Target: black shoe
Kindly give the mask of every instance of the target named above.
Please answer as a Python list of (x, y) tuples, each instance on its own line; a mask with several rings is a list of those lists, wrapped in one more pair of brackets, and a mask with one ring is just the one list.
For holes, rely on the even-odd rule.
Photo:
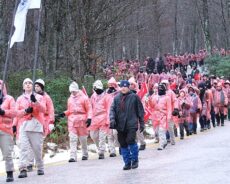
[(185, 134), (188, 136), (191, 134), (189, 132)]
[(204, 132), (204, 129), (202, 128), (201, 127), (200, 132)]
[(189, 135), (192, 135), (192, 132), (189, 132)]
[(28, 165), (27, 168), (27, 172), (32, 172), (33, 170), (33, 165)]
[(8, 171), (6, 172), (7, 174), (6, 182), (13, 182), (14, 180), (13, 175), (13, 171)]
[(181, 140), (185, 139), (183, 138), (185, 137), (180, 137)]
[(194, 130), (193, 134), (197, 134), (196, 130), (195, 132)]
[(217, 125), (213, 124), (213, 128), (217, 127), (215, 126)]
[(224, 126), (224, 124), (221, 124), (221, 126)]
[(37, 173), (37, 175), (44, 175), (44, 171), (42, 170), (38, 170)]
[(134, 169), (138, 168), (138, 161), (133, 161), (132, 164), (131, 168)]
[(142, 151), (140, 150), (145, 150), (146, 148), (146, 144), (143, 144), (142, 146), (141, 144), (139, 150)]
[(221, 124), (217, 123), (217, 127), (218, 126)]
[(165, 149), (167, 145), (167, 143), (163, 145), (164, 150)]
[(104, 154), (99, 154), (99, 159), (104, 159), (104, 157), (105, 159)]
[(162, 147), (158, 147), (157, 150), (160, 151), (164, 149)]
[(68, 162), (76, 162), (76, 160), (74, 158), (70, 158)]
[(116, 154), (115, 153), (111, 153), (110, 156), (111, 157), (116, 157)]
[(88, 160), (88, 157), (86, 156), (82, 156), (82, 160)]
[(27, 171), (25, 170), (21, 170), (19, 175), (18, 178), (26, 178), (27, 176)]
[(131, 163), (129, 164), (125, 164), (125, 167), (124, 165), (123, 170), (130, 170), (131, 168)]
[(212, 126), (208, 125), (208, 129), (211, 129), (211, 127)]

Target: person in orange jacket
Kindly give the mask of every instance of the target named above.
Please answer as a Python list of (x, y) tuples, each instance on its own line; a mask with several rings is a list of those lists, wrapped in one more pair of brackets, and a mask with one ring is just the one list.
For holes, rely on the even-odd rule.
[(17, 132), (19, 137), (20, 148), (19, 167), (20, 173), (18, 177), (23, 178), (27, 177), (27, 172), (28, 150), (30, 146), (33, 151), (35, 157), (37, 168), (38, 168), (37, 173), (39, 175), (44, 175), (44, 165), (42, 157), (42, 153), (43, 143), (45, 132), (45, 120), (44, 116), (46, 111), (46, 107), (45, 102), (42, 96), (33, 92), (33, 81), (27, 77), (23, 82), (23, 87), (24, 93), (16, 99), (16, 113), (17, 115), (13, 123), (14, 132)]
[(68, 120), (68, 126), (70, 145), (70, 157), (69, 162), (76, 162), (77, 158), (77, 146), (78, 140), (80, 141), (82, 148), (82, 160), (88, 160), (88, 153), (87, 142), (88, 132), (87, 128), (91, 125), (92, 114), (92, 110), (90, 102), (88, 97), (80, 90), (78, 85), (76, 82), (72, 82), (69, 87), (69, 90), (71, 94), (68, 100), (67, 106), (67, 110), (59, 115), (59, 117), (62, 117), (66, 116)]
[(150, 108), (153, 110), (152, 115), (151, 117), (154, 129), (157, 130), (157, 131), (159, 135), (159, 141), (160, 147), (159, 145), (158, 150), (162, 150), (167, 146), (166, 133), (166, 132), (168, 128), (168, 120), (171, 119), (172, 110), (171, 109), (171, 104), (169, 98), (170, 97), (166, 95), (166, 86), (163, 84), (159, 84), (158, 89), (158, 95), (155, 95), (151, 96), (149, 103)]
[(0, 91), (2, 93), (2, 97), (0, 100), (0, 149), (2, 153), (5, 164), (6, 173), (7, 175), (6, 182), (10, 182), (14, 181), (13, 173), (14, 171), (14, 166), (12, 157), (13, 147), (14, 146), (13, 135), (12, 127), (13, 119), (14, 118), (16, 114), (15, 109), (15, 101), (13, 97), (7, 94), (7, 91), (5, 86), (2, 88), (3, 82), (4, 81), (0, 80), (0, 89), (4, 89), (2, 90), (4, 91)]
[[(187, 136), (189, 136), (189, 128), (188, 124), (189, 120), (189, 110), (191, 106), (191, 102), (188, 96), (187, 95), (186, 91), (183, 88), (179, 93), (179, 97), (177, 101), (177, 104), (175, 104), (175, 108), (172, 114), (175, 115), (178, 113), (179, 119), (180, 137), (180, 139), (184, 139), (184, 128)], [(176, 111), (177, 109), (177, 113)]]
[(104, 89), (103, 86), (102, 82), (99, 80), (98, 80), (94, 82), (93, 86), (94, 92), (92, 96), (91, 96), (92, 114), (92, 123), (90, 127), (89, 128), (90, 132), (90, 136), (93, 140), (97, 147), (99, 156), (99, 159), (104, 159), (104, 154), (106, 147), (106, 139), (108, 132), (109, 123), (108, 118), (108, 104), (106, 100), (106, 94), (103, 89)]
[[(54, 106), (51, 97), (44, 91), (45, 85), (45, 84), (44, 80), (40, 79), (37, 79), (35, 82), (34, 88), (36, 93), (41, 95), (42, 96), (43, 96), (46, 106), (45, 120), (44, 131), (45, 134), (44, 139), (45, 139), (47, 135), (51, 133), (51, 132), (54, 128)], [(27, 168), (28, 172), (31, 172), (33, 170), (34, 160), (34, 155), (31, 148), (30, 150), (29, 148), (28, 160), (28, 164)], [(43, 157), (44, 155), (44, 150), (45, 146), (43, 144)], [(46, 141), (43, 142), (46, 143)]]
[(219, 82), (217, 85), (216, 89), (214, 93), (214, 108), (216, 116), (217, 124), (217, 126), (219, 126), (221, 122), (221, 126), (224, 126), (224, 108), (228, 106), (228, 99), (227, 95), (223, 90), (222, 83)]
[[(119, 88), (116, 81), (114, 77), (111, 77), (108, 82), (108, 89), (106, 91), (106, 97), (107, 107), (108, 113), (110, 110), (110, 108), (115, 97), (115, 96), (119, 94)], [(116, 151), (115, 147), (119, 145), (117, 137), (117, 131), (114, 129), (109, 129), (108, 132), (108, 144), (110, 155), (110, 157), (116, 157)], [(109, 112), (108, 115), (108, 121), (110, 121), (109, 118)]]

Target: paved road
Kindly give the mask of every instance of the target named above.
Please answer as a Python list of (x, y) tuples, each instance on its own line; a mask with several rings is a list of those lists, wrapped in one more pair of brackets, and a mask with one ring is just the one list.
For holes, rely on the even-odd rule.
[[(147, 183), (164, 184), (226, 184), (230, 183), (230, 179), (228, 176), (230, 172), (230, 122), (227, 122), (225, 127), (219, 127), (197, 135), (189, 137), (184, 140), (177, 142), (176, 146), (167, 146), (164, 151), (157, 151), (155, 146), (150, 144), (146, 151), (140, 152), (140, 164), (139, 169), (127, 171), (122, 171), (123, 163), (120, 157), (114, 158), (107, 158), (104, 160), (93, 159), (88, 161), (80, 161), (76, 163), (60, 163), (56, 165), (46, 167), (45, 172), (45, 176), (37, 176), (35, 171), (31, 173), (28, 173), (28, 178), (24, 179), (17, 179), (18, 173), (15, 174), (15, 183), (27, 184), (90, 184), (94, 183), (101, 184), (143, 184)], [(0, 176), (0, 183), (4, 183), (5, 180), (5, 176)]]

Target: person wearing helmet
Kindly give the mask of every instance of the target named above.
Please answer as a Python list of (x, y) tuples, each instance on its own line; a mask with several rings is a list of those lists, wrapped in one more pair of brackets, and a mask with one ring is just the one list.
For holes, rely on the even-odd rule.
[(5, 85), (3, 87), (3, 82), (4, 81), (0, 80), (0, 90), (4, 89), (0, 93), (2, 93), (2, 98), (0, 101), (0, 149), (2, 153), (3, 157), (3, 159), (5, 162), (5, 168), (7, 176), (6, 181), (6, 182), (10, 182), (14, 181), (13, 174), (14, 170), (14, 166), (12, 156), (14, 142), (13, 141), (13, 132), (12, 128), (13, 120), (16, 114), (15, 109), (15, 101), (13, 97), (7, 94), (6, 88)]
[[(51, 97), (45, 92), (44, 87), (45, 89), (45, 84), (44, 80), (40, 79), (37, 79), (34, 84), (34, 88), (36, 93), (44, 97), (43, 98), (43, 99), (46, 105), (45, 119), (44, 132), (45, 134), (44, 139), (48, 134), (52, 133), (51, 132), (54, 128), (54, 106)], [(30, 172), (33, 170), (34, 160), (34, 155), (31, 148), (29, 150), (28, 158), (28, 162), (27, 171)], [(43, 157), (45, 152), (44, 148), (46, 147), (45, 143), (43, 146)], [(46, 143), (46, 141), (43, 142)]]
[(69, 162), (76, 162), (77, 160), (77, 146), (78, 140), (79, 140), (82, 147), (82, 160), (88, 160), (88, 153), (87, 142), (88, 132), (87, 128), (91, 125), (92, 114), (92, 110), (90, 102), (88, 97), (80, 90), (78, 85), (76, 82), (72, 82), (69, 87), (70, 96), (68, 99), (67, 106), (67, 110), (59, 115), (59, 117), (63, 117), (66, 116), (68, 121), (69, 142), (70, 144), (70, 157)]
[(46, 105), (43, 97), (37, 93), (33, 93), (33, 81), (27, 77), (23, 82), (23, 87), (24, 93), (16, 99), (16, 113), (17, 115), (13, 123), (13, 127), (19, 136), (20, 149), (19, 166), (20, 173), (18, 177), (23, 178), (27, 177), (27, 170), (28, 152), (28, 148), (31, 147), (33, 151), (35, 157), (37, 168), (37, 175), (44, 175), (44, 165), (42, 157), (42, 147), (44, 139), (44, 133), (46, 125), (44, 116), (46, 112)]
[(99, 158), (99, 159), (103, 159), (105, 158), (104, 155), (106, 147), (106, 139), (108, 132), (109, 123), (108, 118), (108, 104), (106, 101), (106, 94), (104, 91), (103, 85), (101, 81), (102, 80), (98, 80), (94, 82), (93, 87), (94, 92), (90, 99), (92, 107), (92, 123), (90, 127), (89, 128), (90, 132), (90, 136), (96, 145), (98, 150)]

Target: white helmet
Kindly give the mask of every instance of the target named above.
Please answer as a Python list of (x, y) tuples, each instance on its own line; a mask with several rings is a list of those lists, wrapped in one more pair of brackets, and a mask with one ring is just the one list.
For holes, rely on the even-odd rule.
[(44, 80), (40, 79), (38, 79), (34, 82), (36, 83), (43, 84), (41, 85), (45, 86), (45, 84)]
[(72, 92), (78, 92), (79, 91), (79, 87), (77, 83), (76, 82), (72, 82), (69, 87), (70, 94)]
[(96, 80), (93, 85), (93, 88), (99, 89), (103, 90), (103, 82), (102, 84), (101, 80)]

